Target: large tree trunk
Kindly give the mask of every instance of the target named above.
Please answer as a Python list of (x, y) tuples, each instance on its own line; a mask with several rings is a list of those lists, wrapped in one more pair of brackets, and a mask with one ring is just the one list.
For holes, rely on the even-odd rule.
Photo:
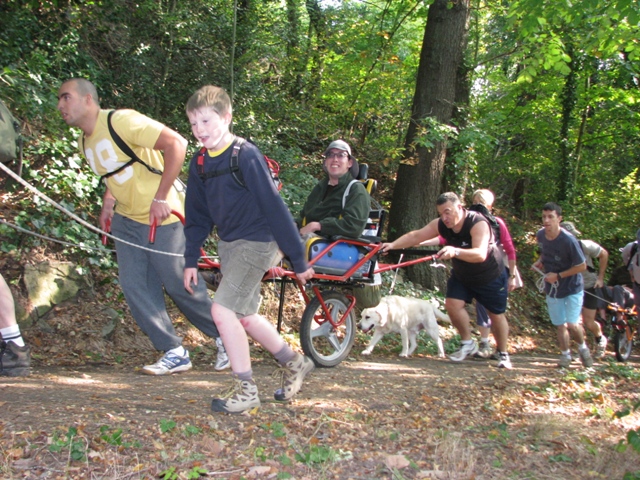
[[(390, 237), (395, 238), (407, 232), (421, 227), (437, 216), (435, 201), (441, 192), (440, 187), (445, 163), (447, 140), (436, 141), (433, 147), (416, 146), (415, 140), (424, 135), (424, 120), (429, 117), (442, 124), (449, 124), (453, 115), (456, 96), (456, 83), (458, 71), (462, 66), (463, 54), (467, 40), (469, 9), (469, 0), (435, 0), (429, 9), (417, 78), (411, 119), (405, 142), (404, 160), (399, 167), (392, 202), (389, 227)], [(425, 264), (420, 264), (408, 270), (409, 279), (430, 288), (444, 283), (444, 276), (441, 269), (434, 269)]]

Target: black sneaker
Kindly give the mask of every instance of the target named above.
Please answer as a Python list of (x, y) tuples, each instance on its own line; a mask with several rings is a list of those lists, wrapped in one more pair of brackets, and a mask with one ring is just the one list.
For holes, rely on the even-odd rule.
[(221, 271), (217, 268), (212, 268), (210, 269), (200, 269), (199, 273), (205, 282), (208, 289), (215, 292), (220, 284), (222, 279), (222, 275)]
[(2, 341), (0, 344), (0, 376), (26, 376), (30, 375), (30, 355), (31, 351), (29, 346), (18, 347), (13, 341), (6, 342)]

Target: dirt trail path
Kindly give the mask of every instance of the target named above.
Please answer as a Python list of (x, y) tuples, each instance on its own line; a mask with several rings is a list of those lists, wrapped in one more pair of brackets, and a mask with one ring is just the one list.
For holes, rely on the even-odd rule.
[[(344, 479), (421, 478), (620, 478), (640, 457), (630, 449), (623, 455), (611, 450), (638, 416), (629, 416), (626, 423), (599, 417), (592, 412), (620, 402), (591, 390), (597, 373), (588, 374), (576, 363), (568, 374), (555, 368), (555, 355), (513, 355), (514, 370), (500, 370), (478, 360), (456, 364), (444, 359), (424, 358), (401, 359), (372, 357), (362, 361), (348, 361), (332, 369), (316, 369), (292, 404), (280, 404), (271, 399), (276, 386), (272, 361), (255, 359), (254, 373), (264, 405), (255, 413), (237, 416), (212, 414), (209, 409), (210, 399), (229, 385), (229, 374), (196, 365), (193, 371), (166, 377), (144, 376), (129, 366), (36, 367), (30, 378), (0, 379), (0, 454), (0, 476), (8, 478), (149, 478), (172, 471), (180, 479), (199, 471), (215, 478), (329, 478)], [(637, 383), (618, 393), (632, 399)], [(78, 461), (68, 459), (74, 452), (85, 455)], [(638, 368), (639, 359), (634, 357), (629, 368)]]

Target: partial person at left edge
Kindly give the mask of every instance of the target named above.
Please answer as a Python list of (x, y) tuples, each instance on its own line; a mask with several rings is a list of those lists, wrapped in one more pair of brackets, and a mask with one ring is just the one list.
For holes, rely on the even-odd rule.
[(30, 367), (31, 351), (29, 346), (25, 344), (18, 324), (16, 320), (15, 309), (15, 305), (12, 294), (3, 276), (0, 273), (0, 376), (28, 376), (30, 373)]
[[(100, 227), (106, 231), (110, 222), (111, 233), (115, 236), (120, 284), (133, 317), (140, 328), (163, 355), (155, 364), (144, 366), (141, 372), (151, 375), (163, 375), (185, 371), (192, 368), (189, 352), (182, 346), (182, 339), (176, 332), (166, 308), (164, 293), (168, 294), (189, 321), (205, 334), (216, 339), (218, 351), (216, 370), (222, 370), (230, 366), (221, 338), (210, 314), (212, 304), (204, 281), (199, 281), (191, 294), (184, 289), (183, 280), (185, 238), (182, 224), (179, 219), (171, 214), (172, 209), (184, 215), (184, 196), (174, 185), (185, 159), (187, 140), (161, 123), (133, 110), (127, 109), (113, 111), (101, 109), (96, 87), (87, 79), (75, 78), (64, 82), (59, 89), (57, 107), (66, 123), (83, 131), (77, 144), (93, 171), (104, 179), (106, 186), (100, 217)], [(149, 229), (155, 221), (157, 226), (154, 244), (149, 243)], [(132, 160), (135, 155), (140, 161)]]

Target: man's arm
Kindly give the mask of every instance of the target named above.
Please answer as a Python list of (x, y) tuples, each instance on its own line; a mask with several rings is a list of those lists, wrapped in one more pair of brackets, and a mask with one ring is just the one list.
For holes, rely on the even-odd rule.
[(380, 251), (384, 253), (390, 250), (402, 249), (417, 245), (423, 241), (431, 239), (438, 236), (438, 229), (437, 227), (439, 219), (434, 219), (423, 228), (409, 232), (400, 237), (394, 241), (389, 243), (384, 243), (381, 247)]
[(157, 191), (150, 207), (150, 222), (153, 223), (155, 219), (159, 224), (171, 215), (171, 207), (166, 203), (166, 198), (181, 170), (186, 154), (187, 140), (176, 132), (165, 126), (154, 146), (154, 150), (159, 150), (163, 152), (164, 162), (164, 167), (162, 177)]
[(545, 275), (545, 281), (552, 284), (566, 278), (577, 274), (587, 270), (587, 265), (585, 261), (583, 263), (573, 266), (569, 269), (564, 271), (558, 272), (550, 272)]
[(599, 268), (598, 277), (594, 288), (600, 288), (604, 286), (604, 278), (606, 271), (607, 266), (609, 257), (608, 251), (602, 247), (599, 256), (598, 254)]

